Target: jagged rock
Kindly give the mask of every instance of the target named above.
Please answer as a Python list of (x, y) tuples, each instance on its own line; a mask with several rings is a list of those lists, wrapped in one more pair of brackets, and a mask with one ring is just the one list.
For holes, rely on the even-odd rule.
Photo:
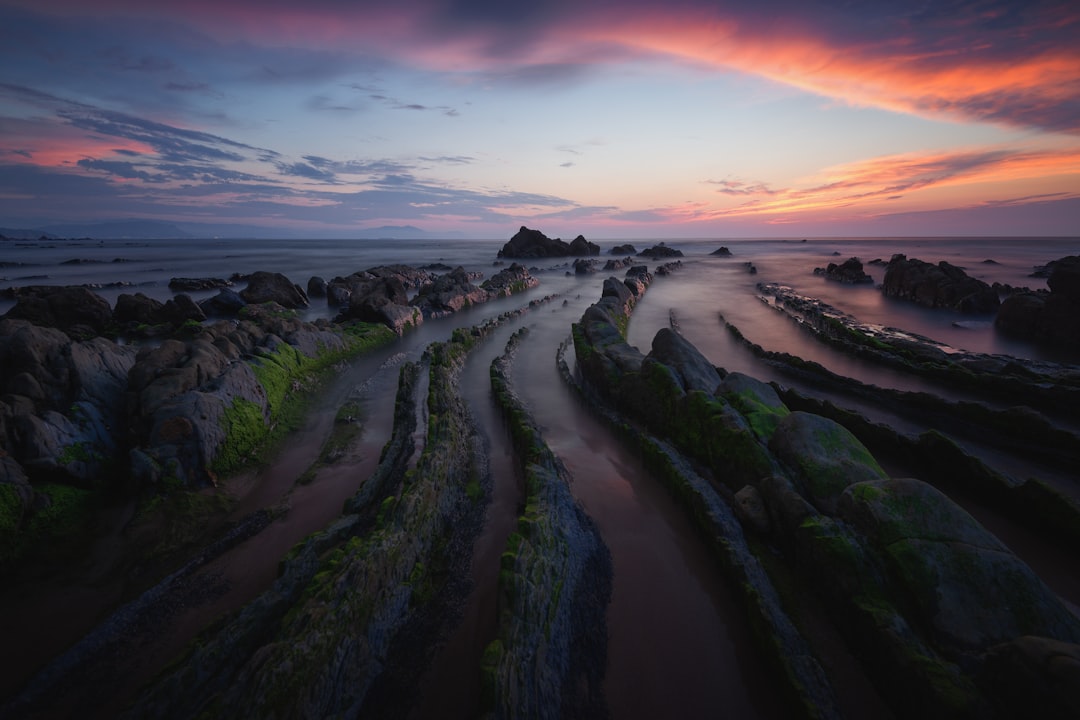
[(551, 239), (538, 230), (535, 230), (522, 226), (516, 234), (503, 247), (498, 253), (498, 258), (535, 258), (564, 257), (572, 255), (570, 245), (560, 239)]
[(592, 274), (596, 272), (595, 262), (591, 260), (583, 258), (578, 258), (573, 263), (573, 267), (575, 275), (581, 275)]
[(967, 313), (988, 313), (996, 311), (1000, 304), (997, 294), (987, 283), (967, 275), (962, 269), (943, 261), (935, 265), (916, 259), (909, 259), (904, 255), (898, 254), (893, 256), (886, 268), (882, 289), (886, 296), (912, 300), (927, 307), (951, 309)]
[(715, 392), (721, 381), (720, 375), (710, 361), (702, 355), (698, 349), (676, 332), (668, 328), (660, 328), (652, 342), (652, 349), (648, 357), (665, 365), (673, 371), (680, 387), (686, 392), (699, 390), (711, 395)]
[(497, 273), (487, 280), (481, 283), (481, 288), (486, 291), (491, 298), (500, 297), (506, 297), (539, 285), (539, 281), (529, 273), (528, 269), (517, 263), (512, 263), (509, 267)]
[(612, 247), (609, 253), (613, 255), (636, 255), (637, 251), (633, 244), (622, 244)]
[(995, 319), (995, 327), (1004, 333), (1069, 348), (1080, 347), (1080, 256), (1069, 256), (1048, 264), (1047, 282), (1050, 292), (1023, 292), (1007, 297), (1002, 304)]
[(248, 277), (248, 286), (239, 294), (248, 304), (256, 304), (266, 302), (276, 302), (284, 307), (294, 309), (308, 306), (308, 298), (302, 289), (280, 273), (273, 273), (259, 270)]
[(200, 307), (206, 317), (235, 317), (248, 303), (237, 293), (229, 288), (221, 289), (218, 294), (199, 303)]
[(573, 256), (595, 256), (600, 254), (600, 248), (597, 244), (587, 241), (582, 235), (578, 235), (569, 245), (569, 254)]
[(629, 267), (632, 263), (632, 259), (627, 257), (628, 258), (608, 259), (602, 269), (607, 272), (618, 270)]
[(441, 317), (458, 311), (467, 306), (485, 302), (489, 299), (487, 292), (471, 283), (467, 272), (460, 266), (449, 273), (439, 276), (430, 283), (421, 287), (418, 294), (408, 303), (420, 309), (425, 317)]
[(720, 247), (709, 254), (713, 256), (726, 257), (731, 257), (732, 255), (731, 251), (725, 246)]
[(16, 304), (5, 314), (5, 318), (28, 320), (38, 325), (69, 330), (84, 328), (90, 331), (77, 333), (83, 335), (101, 334), (113, 323), (113, 309), (104, 298), (83, 287), (65, 286), (33, 286), (21, 288)]
[(222, 278), (173, 278), (169, 281), (168, 286), (171, 290), (179, 292), (199, 292), (230, 287), (234, 284), (231, 280)]
[(659, 259), (679, 257), (683, 257), (683, 253), (679, 250), (667, 246), (662, 242), (647, 249), (645, 249), (638, 253), (638, 256), (645, 257), (652, 259)]
[(636, 265), (629, 268), (625, 277), (624, 282), (636, 298), (640, 298), (644, 293), (646, 289), (653, 279), (652, 275), (648, 272), (648, 267), (644, 265)]
[(384, 277), (363, 282), (359, 279), (354, 279), (349, 295), (348, 307), (337, 316), (336, 321), (340, 322), (350, 319), (385, 324), (400, 335), (408, 328), (417, 326), (423, 321), (423, 315), (420, 309), (409, 305), (406, 292), (400, 280), (395, 277)]
[(858, 258), (852, 257), (840, 264), (829, 263), (826, 268), (814, 268), (814, 274), (823, 276), (828, 280), (849, 284), (865, 284), (873, 282), (873, 278), (864, 272), (862, 263)]

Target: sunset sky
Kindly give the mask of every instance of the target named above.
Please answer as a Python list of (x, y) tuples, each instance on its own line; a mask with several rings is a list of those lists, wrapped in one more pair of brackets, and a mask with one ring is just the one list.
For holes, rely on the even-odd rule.
[(1072, 2), (729, 2), (450, 1), (264, 0), (0, 0), (0, 227), (16, 228), (130, 218), (259, 226), (304, 237), (348, 237), (366, 228), (396, 224), (481, 238), (509, 237), (522, 224), (556, 236), (589, 238), (916, 235), (1080, 235), (1080, 3)]

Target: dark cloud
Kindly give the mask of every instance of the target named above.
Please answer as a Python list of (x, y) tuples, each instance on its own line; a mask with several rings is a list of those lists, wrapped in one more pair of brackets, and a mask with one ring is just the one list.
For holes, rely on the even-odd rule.
[(129, 162), (82, 159), (76, 163), (79, 167), (102, 172), (125, 179), (136, 179), (151, 183), (163, 181), (160, 177), (156, 177), (142, 169), (137, 164)]

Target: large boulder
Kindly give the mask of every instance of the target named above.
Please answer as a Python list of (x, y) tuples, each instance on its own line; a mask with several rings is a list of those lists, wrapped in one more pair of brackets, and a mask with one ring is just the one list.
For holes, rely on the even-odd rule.
[(909, 259), (901, 253), (893, 256), (887, 266), (881, 290), (887, 296), (911, 300), (921, 305), (932, 308), (945, 308), (967, 313), (991, 313), (997, 310), (1000, 304), (997, 292), (987, 283), (969, 276), (960, 268), (942, 260), (936, 265), (916, 259)]
[(668, 328), (661, 328), (654, 337), (651, 350), (648, 357), (670, 368), (674, 373), (681, 388), (686, 392), (699, 390), (711, 395), (715, 392), (721, 381), (719, 373), (709, 360), (692, 344), (676, 332)]
[(122, 294), (118, 296), (114, 312), (114, 318), (117, 323), (123, 325), (153, 325), (161, 322), (160, 315), (163, 303), (142, 293)]
[(535, 230), (522, 226), (516, 234), (503, 247), (498, 253), (498, 258), (533, 258), (566, 257), (571, 255), (570, 245), (560, 239), (551, 239), (538, 230)]
[(258, 271), (248, 276), (248, 286), (239, 294), (248, 304), (255, 304), (267, 302), (276, 302), (286, 308), (294, 309), (308, 306), (309, 302), (306, 294), (300, 286), (293, 283), (283, 274), (263, 271)]
[(908, 600), (940, 642), (960, 652), (982, 652), (993, 646), (1027, 634), (1080, 642), (1080, 621), (1028, 566), (959, 506), (931, 485), (914, 479), (884, 479), (851, 484), (841, 495), (837, 514), (852, 525), (884, 555), (894, 576), (903, 584)]
[(820, 511), (831, 514), (835, 511), (841, 495), (851, 485), (858, 482), (883, 479), (887, 477), (884, 471), (863, 444), (843, 426), (828, 418), (800, 411), (791, 413), (778, 422), (768, 445), (774, 455), (791, 468), (803, 494)]
[(613, 255), (635, 255), (637, 251), (634, 245), (628, 243), (626, 244), (616, 245), (610, 249), (609, 253)]
[[(336, 321), (341, 322), (350, 319), (384, 324), (400, 335), (408, 328), (418, 326), (424, 320), (420, 308), (409, 306), (407, 293), (400, 280), (395, 277), (385, 277), (365, 281), (355, 277), (347, 291), (348, 297), (348, 306), (337, 316)], [(345, 286), (332, 284), (332, 288)]]
[(1048, 264), (1047, 292), (1025, 292), (1012, 295), (1003, 302), (995, 319), (995, 327), (1003, 333), (1068, 348), (1080, 348), (1080, 256), (1069, 256)]
[(75, 286), (34, 286), (20, 288), (16, 304), (3, 317), (28, 320), (38, 325), (72, 331), (80, 335), (100, 334), (109, 328), (113, 321), (113, 309), (105, 299), (88, 289)]
[(247, 302), (236, 292), (228, 288), (223, 288), (214, 296), (201, 301), (199, 306), (206, 317), (235, 317), (241, 310), (247, 306)]

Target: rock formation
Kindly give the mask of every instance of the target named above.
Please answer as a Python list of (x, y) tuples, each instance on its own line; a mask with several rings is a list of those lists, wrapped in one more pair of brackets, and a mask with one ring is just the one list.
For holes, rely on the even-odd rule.
[(503, 247), (498, 253), (498, 258), (542, 258), (598, 255), (600, 250), (596, 244), (588, 242), (581, 234), (569, 244), (560, 239), (551, 239), (539, 231), (522, 226), (518, 232)]
[(1080, 347), (1080, 256), (1069, 256), (1048, 264), (1047, 277), (1048, 292), (1021, 292), (1010, 296), (1002, 303), (995, 321), (996, 328), (1004, 333), (1063, 347)]
[(886, 296), (907, 299), (929, 308), (945, 308), (967, 313), (992, 313), (998, 309), (1000, 302), (996, 292), (986, 283), (967, 275), (962, 269), (943, 261), (935, 265), (899, 254), (893, 256), (887, 266), (881, 290)]
[(852, 257), (842, 263), (829, 263), (826, 268), (814, 268), (814, 274), (824, 276), (826, 279), (847, 284), (864, 284), (873, 282), (873, 278), (864, 272), (862, 263), (858, 258)]

